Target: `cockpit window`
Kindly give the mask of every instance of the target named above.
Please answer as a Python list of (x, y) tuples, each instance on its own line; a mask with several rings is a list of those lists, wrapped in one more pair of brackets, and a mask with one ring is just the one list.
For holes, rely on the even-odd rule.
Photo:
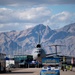
[(35, 53), (41, 53), (41, 51), (35, 51)]

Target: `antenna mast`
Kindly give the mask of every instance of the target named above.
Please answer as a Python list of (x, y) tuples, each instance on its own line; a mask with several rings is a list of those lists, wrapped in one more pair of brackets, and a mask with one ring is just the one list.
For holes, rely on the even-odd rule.
[(40, 31), (38, 34), (38, 42), (40, 45)]

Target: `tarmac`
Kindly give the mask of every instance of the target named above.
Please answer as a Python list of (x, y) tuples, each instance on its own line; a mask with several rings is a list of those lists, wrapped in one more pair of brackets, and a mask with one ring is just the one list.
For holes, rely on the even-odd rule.
[[(8, 73), (1, 73), (0, 75), (40, 75), (41, 68), (20, 68), (16, 69), (13, 69), (12, 72)], [(69, 71), (64, 71), (60, 70), (60, 75), (75, 75), (75, 69), (74, 67), (72, 71), (67, 70)]]

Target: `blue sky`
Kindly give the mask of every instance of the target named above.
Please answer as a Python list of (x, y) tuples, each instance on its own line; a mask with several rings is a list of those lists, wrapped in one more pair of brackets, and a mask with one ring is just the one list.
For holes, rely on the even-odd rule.
[(31, 27), (35, 26), (41, 23), (42, 24), (50, 26), (50, 28), (55, 29), (57, 29), (69, 24), (74, 23), (75, 23), (75, 0), (0, 0), (0, 32), (2, 32), (14, 30), (24, 30)]

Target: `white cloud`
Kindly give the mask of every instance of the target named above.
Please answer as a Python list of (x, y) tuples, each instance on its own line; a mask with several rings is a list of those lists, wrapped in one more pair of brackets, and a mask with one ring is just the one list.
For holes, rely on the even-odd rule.
[(63, 11), (65, 12), (62, 12), (52, 16), (51, 19), (51, 20), (62, 21), (62, 22), (67, 20), (71, 17), (71, 13), (67, 12)]
[(36, 25), (33, 24), (25, 24), (25, 27), (23, 28), (27, 29), (32, 27)]
[[(72, 20), (74, 20), (74, 17), (75, 17), (74, 13), (71, 13), (66, 11), (63, 11), (63, 12), (51, 16), (49, 19), (46, 20), (44, 23), (44, 24), (46, 24), (46, 25), (50, 25), (51, 28), (56, 29), (64, 26), (64, 25), (70, 24)], [(74, 22), (75, 22), (75, 21)]]
[[(24, 10), (15, 10), (7, 8), (0, 8), (0, 29), (1, 31), (6, 30), (4, 31), (13, 30), (20, 30), (31, 27), (31, 26), (35, 24), (35, 26), (37, 22), (39, 24), (42, 20), (43, 17), (43, 22), (46, 18), (44, 17), (48, 17), (46, 16), (50, 15), (50, 12), (47, 8), (43, 7), (38, 7), (36, 8), (32, 8)], [(41, 21), (40, 19), (41, 17)]]
[(24, 10), (23, 8), (22, 10), (18, 9), (18, 10), (6, 8), (0, 8), (0, 29), (1, 31), (6, 30), (21, 30), (32, 27), (33, 26), (41, 23), (46, 25), (50, 25), (50, 27), (55, 28), (53, 27), (57, 28), (61, 26), (59, 25), (63, 25), (72, 22), (70, 21), (74, 21), (75, 23), (74, 18), (75, 20), (75, 13), (71, 13), (67, 11), (65, 11), (58, 13), (54, 15), (52, 14), (51, 10), (46, 7), (32, 7), (34, 8), (29, 8)]
[(18, 12), (19, 19), (24, 20), (35, 20), (36, 19), (37, 20), (40, 16), (40, 18), (44, 16), (44, 17), (49, 15), (51, 12), (44, 7), (38, 7), (36, 8), (32, 8), (27, 10), (21, 11), (23, 12)]
[(4, 27), (4, 25), (2, 24), (0, 24), (0, 28)]
[(18, 28), (19, 24), (17, 23), (7, 23), (3, 24), (0, 24), (0, 31), (9, 31), (14, 30), (18, 30), (19, 26)]
[[(35, 22), (37, 20), (38, 21), (40, 17), (41, 19), (44, 17), (48, 17), (48, 14), (49, 16), (51, 12), (49, 12), (51, 11), (44, 7), (38, 7), (36, 8), (32, 8), (24, 10), (17, 10), (19, 11), (15, 10), (8, 9), (2, 8), (0, 9), (1, 13), (0, 11), (0, 22), (6, 22), (4, 23), (11, 22), (15, 22), (13, 23), (18, 22), (28, 22), (26, 21), (31, 22)], [(45, 19), (46, 18), (43, 19), (44, 21)]]
[(12, 16), (13, 10), (6, 8), (0, 8), (0, 23), (4, 23), (11, 22), (13, 15)]

